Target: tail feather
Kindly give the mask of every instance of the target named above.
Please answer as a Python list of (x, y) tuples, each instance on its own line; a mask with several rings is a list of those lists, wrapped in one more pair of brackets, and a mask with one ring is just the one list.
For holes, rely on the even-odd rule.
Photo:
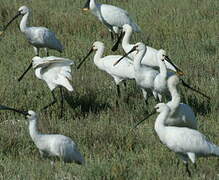
[(73, 91), (73, 87), (72, 86), (67, 78), (61, 75), (59, 75), (59, 76), (55, 81), (55, 83), (64, 87), (70, 91)]

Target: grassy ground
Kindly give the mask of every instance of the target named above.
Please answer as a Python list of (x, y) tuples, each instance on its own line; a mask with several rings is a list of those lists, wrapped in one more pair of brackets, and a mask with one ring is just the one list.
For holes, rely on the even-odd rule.
[[(78, 145), (86, 160), (86, 166), (79, 166), (75, 164), (64, 164), (58, 160), (52, 168), (49, 159), (41, 159), (38, 151), (29, 136), (26, 120), (22, 116), (9, 112), (1, 112), (0, 121), (0, 179), (122, 179), (138, 180), (147, 179), (189, 179), (181, 162), (177, 168), (177, 157), (160, 143), (158, 138), (153, 129), (155, 115), (134, 131), (130, 132), (130, 128), (138, 121), (144, 117), (147, 111), (151, 110), (156, 103), (152, 97), (149, 101), (150, 105), (146, 108), (140, 92), (133, 82), (128, 82), (128, 92), (123, 93), (124, 99), (129, 95), (129, 104), (122, 100), (119, 108), (116, 107), (116, 89), (111, 78), (97, 69), (91, 59), (78, 71), (73, 67), (74, 73), (73, 84), (76, 90), (72, 93), (65, 92), (65, 117), (59, 120), (59, 103), (46, 112), (39, 113), (41, 117), (39, 122), (40, 130), (45, 133), (59, 133), (71, 137)], [(218, 86), (219, 82), (218, 65), (219, 52), (218, 47), (219, 18), (218, 14), (219, 6), (219, 1), (213, 0), (186, 0), (182, 1), (174, 0), (152, 0), (148, 1), (142, 0), (118, 0), (108, 2), (129, 11), (142, 29), (144, 33), (133, 36), (133, 43), (142, 40), (148, 45), (158, 49), (162, 48), (166, 50), (171, 58), (183, 69), (186, 74), (185, 79), (192, 85), (199, 88), (213, 98), (210, 102), (198, 95), (181, 88), (183, 102), (188, 103), (196, 112), (199, 125), (199, 130), (215, 143), (219, 145), (218, 106)], [(110, 50), (112, 43), (106, 28), (92, 15), (81, 11), (85, 0), (46, 0), (31, 1), (23, 0), (0, 0), (0, 22), (2, 26), (14, 15), (19, 7), (24, 4), (32, 8), (32, 17), (30, 24), (34, 26), (45, 26), (53, 30), (65, 46), (65, 50), (62, 56), (74, 59), (77, 64), (86, 54), (95, 40), (103, 41), (106, 45), (106, 55), (113, 54)], [(1, 56), (0, 65), (0, 103), (21, 109), (32, 109), (37, 111), (52, 99), (47, 85), (34, 76), (33, 70), (18, 84), (17, 79), (29, 63), (34, 55), (33, 50), (19, 31), (18, 27), (19, 21), (15, 22), (0, 40), (1, 46), (0, 52)], [(197, 161), (198, 169), (190, 165), (193, 174), (192, 179), (219, 179), (219, 160), (213, 157), (208, 158), (201, 158)], [(51, 50), (51, 54), (59, 56), (57, 52)], [(116, 54), (122, 54), (121, 48)], [(55, 92), (59, 97), (59, 91)]]

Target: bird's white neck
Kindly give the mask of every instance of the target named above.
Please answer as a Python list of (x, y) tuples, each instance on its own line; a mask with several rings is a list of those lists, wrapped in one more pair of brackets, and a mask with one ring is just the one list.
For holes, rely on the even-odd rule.
[(166, 80), (167, 76), (167, 69), (165, 64), (164, 61), (163, 61), (159, 59), (158, 58), (159, 69), (161, 77), (165, 80)]
[(127, 49), (125, 48), (129, 49), (127, 47), (132, 47), (130, 48), (129, 48), (130, 51), (133, 46), (132, 44), (129, 44), (130, 42), (132, 32), (130, 31), (126, 31), (122, 41), (122, 45), (123, 49)]
[(172, 112), (175, 112), (176, 110), (179, 106), (181, 99), (179, 94), (177, 90), (177, 88), (175, 84), (169, 84), (168, 86), (171, 96), (171, 101), (168, 102), (168, 106), (170, 107)]
[(35, 74), (37, 78), (42, 79), (41, 73), (41, 69), (43, 68), (36, 68), (35, 70)]
[(22, 18), (20, 24), (20, 28), (21, 32), (25, 32), (26, 31), (28, 22), (29, 12), (27, 12)]
[(164, 137), (165, 131), (165, 121), (167, 118), (169, 114), (170, 110), (169, 108), (167, 109), (166, 109), (160, 113), (156, 119), (155, 123), (154, 128), (161, 140), (162, 140), (162, 137)]
[(40, 135), (39, 131), (38, 133), (37, 124), (37, 119), (32, 119), (34, 120), (30, 120), (29, 123), (29, 132), (31, 137), (34, 142), (38, 141), (37, 140)]
[(104, 46), (102, 46), (98, 48), (94, 56), (94, 62), (98, 67), (100, 65), (102, 56), (103, 56), (104, 50), (105, 49)]

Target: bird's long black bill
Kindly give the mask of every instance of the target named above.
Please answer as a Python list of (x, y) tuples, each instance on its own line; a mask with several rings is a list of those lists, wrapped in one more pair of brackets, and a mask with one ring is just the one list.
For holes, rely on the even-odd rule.
[(21, 15), (19, 11), (6, 25), (3, 30), (4, 32), (10, 24), (18, 17)]
[(123, 38), (125, 33), (123, 32), (121, 32), (120, 36), (119, 36), (117, 41), (114, 45), (111, 50), (113, 51), (113, 52), (117, 50), (119, 45), (121, 42), (122, 38)]
[(93, 47), (89, 52), (84, 58), (82, 61), (81, 59), (81, 61), (77, 67), (78, 70), (81, 66), (89, 56), (93, 51)]
[(126, 53), (118, 60), (113, 64), (114, 66), (118, 64), (120, 61), (131, 53), (135, 51), (136, 50), (136, 46), (135, 46), (127, 53)]
[(21, 76), (18, 78), (18, 81), (21, 81), (25, 75), (30, 69), (32, 66), (32, 61), (31, 63)]
[(26, 111), (19, 110), (9, 107), (2, 105), (0, 105), (0, 110), (9, 110), (22, 114), (26, 116), (27, 114), (28, 116), (28, 112)]
[(175, 68), (178, 75), (184, 75), (184, 72), (175, 65), (168, 56), (165, 56), (165, 60), (168, 62)]
[(135, 128), (140, 124), (151, 116), (155, 114), (156, 113), (156, 109), (155, 109), (143, 119), (137, 123), (133, 126), (133, 130)]
[(87, 1), (82, 9), (85, 11), (86, 11), (90, 9), (90, 5), (88, 4), (90, 4), (90, 0), (87, 0)]
[(186, 83), (185, 82), (184, 80), (180, 79), (182, 83), (182, 85), (188, 88), (188, 89), (192, 89), (191, 90), (196, 92), (209, 99), (210, 101), (211, 98), (198, 90), (192, 87)]

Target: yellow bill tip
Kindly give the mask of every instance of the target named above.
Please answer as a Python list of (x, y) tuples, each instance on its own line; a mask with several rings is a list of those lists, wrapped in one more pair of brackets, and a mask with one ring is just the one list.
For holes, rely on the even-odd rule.
[(180, 71), (177, 71), (176, 74), (180, 76), (186, 75), (183, 73), (185, 72)]
[(90, 9), (88, 8), (83, 8), (82, 10), (84, 11), (88, 11)]

